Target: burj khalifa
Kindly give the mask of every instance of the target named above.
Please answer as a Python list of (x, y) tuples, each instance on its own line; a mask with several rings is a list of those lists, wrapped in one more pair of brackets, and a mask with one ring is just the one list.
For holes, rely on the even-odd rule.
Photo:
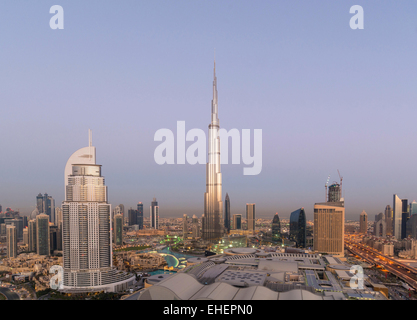
[(209, 126), (208, 147), (208, 162), (206, 165), (206, 191), (204, 195), (204, 213), (202, 219), (202, 238), (209, 241), (213, 242), (220, 239), (223, 235), (224, 226), (222, 225), (223, 217), (222, 186), (222, 178), (220, 160), (220, 138), (218, 134), (219, 130), (218, 105), (217, 86), (216, 69), (216, 65), (214, 61), (213, 101), (212, 99), (211, 122)]

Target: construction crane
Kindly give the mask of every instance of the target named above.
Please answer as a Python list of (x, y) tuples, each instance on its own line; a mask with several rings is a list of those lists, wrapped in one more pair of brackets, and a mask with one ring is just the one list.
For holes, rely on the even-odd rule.
[(329, 175), (325, 185), (325, 202), (327, 202), (327, 189), (330, 178), (330, 175)]

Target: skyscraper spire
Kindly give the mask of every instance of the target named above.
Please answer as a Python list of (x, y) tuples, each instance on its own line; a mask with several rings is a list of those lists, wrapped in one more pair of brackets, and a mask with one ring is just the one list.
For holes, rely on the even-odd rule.
[(222, 189), (222, 179), (220, 161), (220, 139), (218, 135), (219, 129), (218, 106), (216, 69), (215, 58), (214, 61), (214, 69), (213, 92), (211, 119), (211, 123), (209, 125), (208, 158), (208, 162), (206, 166), (206, 190), (204, 198), (204, 212), (202, 221), (203, 225), (202, 229), (203, 233), (202, 237), (206, 240), (213, 241), (218, 240), (223, 234), (223, 212)]

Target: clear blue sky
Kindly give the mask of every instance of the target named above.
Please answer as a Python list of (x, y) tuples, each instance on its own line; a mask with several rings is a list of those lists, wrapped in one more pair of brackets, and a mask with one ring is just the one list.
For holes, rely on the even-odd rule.
[[(0, 204), (29, 214), (34, 209), (36, 196), (39, 192), (51, 194), (59, 206), (64, 197), (64, 168), (67, 160), (74, 151), (88, 145), (88, 128), (93, 129), (93, 142), (97, 149), (97, 163), (102, 164), (112, 206), (123, 203), (127, 209), (141, 200), (146, 206), (156, 197), (160, 205), (161, 216), (202, 215), (205, 186), (205, 165), (157, 165), (153, 157), (156, 146), (153, 137), (157, 129), (168, 128), (176, 132), (176, 121), (186, 121), (186, 129), (199, 128), (206, 131), (209, 123), (212, 94), (213, 54), (216, 49), (220, 125), (227, 129), (263, 129), (263, 170), (259, 176), (242, 176), (243, 165), (222, 165), (224, 195), (229, 192), (232, 214), (245, 212), (246, 202), (257, 203), (257, 216), (272, 217), (276, 211), (283, 218), (298, 208), (305, 207), (308, 219), (312, 219), (314, 203), (324, 201), (324, 185), (330, 173), (332, 181), (338, 181), (337, 168), (342, 173), (347, 218), (357, 219), (364, 209), (372, 219), (392, 201), (393, 193), (411, 201), (417, 198), (417, 124), (417, 4), (415, 0), (389, 1), (231, 0), (79, 1), (75, 0), (43, 1), (3, 0), (0, 4), (0, 99), (2, 129), (0, 139)], [(358, 4), (365, 9), (365, 30), (350, 30), (350, 7)], [(60, 4), (64, 9), (64, 30), (51, 30), (49, 7)]]

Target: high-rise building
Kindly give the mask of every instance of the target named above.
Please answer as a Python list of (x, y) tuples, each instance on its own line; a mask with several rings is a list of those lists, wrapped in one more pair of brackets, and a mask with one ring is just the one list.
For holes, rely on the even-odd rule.
[(28, 229), (27, 227), (23, 229), (23, 244), (27, 246), (29, 245), (29, 236)]
[(51, 253), (58, 249), (58, 234), (59, 232), (58, 227), (52, 224), (49, 225), (50, 233), (50, 251)]
[(69, 292), (102, 291), (114, 292), (124, 290), (133, 283), (135, 277), (131, 274), (120, 272), (112, 266), (112, 221), (110, 217), (111, 207), (107, 200), (108, 196), (104, 178), (101, 174), (101, 165), (96, 165), (96, 149), (92, 146), (91, 131), (89, 131), (89, 147), (81, 148), (70, 156), (65, 168), (65, 200), (62, 205), (63, 219), (63, 291)]
[(344, 201), (331, 201), (323, 203), (316, 203), (314, 206), (314, 251), (324, 253), (332, 254), (338, 256), (344, 256), (344, 228), (345, 214)]
[(159, 208), (158, 203), (154, 197), (152, 203), (151, 201), (150, 212), (150, 227), (154, 229), (159, 229)]
[(59, 227), (60, 224), (62, 224), (62, 209), (60, 207), (56, 207), (55, 210), (55, 215), (54, 224)]
[(33, 220), (29, 220), (28, 225), (28, 251), (31, 252), (35, 252), (37, 251), (36, 242), (36, 221), (34, 218)]
[(220, 138), (218, 133), (220, 128), (218, 114), (218, 100), (217, 87), (216, 66), (214, 62), (213, 101), (212, 99), (211, 118), (211, 122), (209, 126), (208, 149), (208, 162), (206, 165), (206, 191), (204, 195), (204, 213), (202, 219), (202, 239), (213, 242), (219, 240), (223, 235), (224, 226), (223, 225), (223, 212), (222, 189), (222, 179), (220, 157)]
[(409, 204), (409, 216), (411, 217), (413, 215), (417, 214), (417, 203), (415, 200)]
[(328, 202), (339, 202), (341, 199), (341, 185), (337, 183), (333, 183), (333, 184), (329, 186), (328, 193)]
[(114, 234), (114, 244), (117, 245), (123, 245), (123, 215), (119, 214), (115, 215), (114, 218), (113, 228)]
[(409, 218), (409, 211), (408, 200), (406, 199), (402, 199), (402, 203), (401, 228), (401, 239), (405, 239), (407, 237), (406, 234), (406, 228), (407, 222)]
[(229, 233), (231, 228), (230, 223), (231, 225), (231, 221), (230, 204), (230, 199), (228, 193), (226, 193), (225, 201), (224, 215), (224, 227), (226, 232)]
[(402, 234), (401, 230), (402, 224), (402, 200), (397, 196), (399, 195), (394, 194), (393, 199), (393, 234), (397, 240), (402, 240), (401, 236)]
[(188, 218), (186, 214), (183, 215), (183, 221), (182, 219), (183, 225), (183, 238), (184, 240), (188, 238)]
[(9, 258), (13, 258), (17, 257), (17, 231), (15, 226), (13, 225), (6, 225), (6, 243), (7, 253), (6, 257)]
[(363, 210), (361, 214), (360, 215), (360, 223), (359, 232), (363, 234), (365, 234), (367, 233), (367, 229), (368, 221), (367, 213)]
[(19, 240), (23, 239), (23, 220), (18, 218), (15, 218), (11, 219), (5, 219), (5, 222), (6, 226), (9, 225), (14, 225), (16, 228), (17, 236)]
[(40, 192), (36, 198), (36, 204), (37, 202), (36, 208), (38, 209), (39, 213), (45, 213), (49, 218), (50, 222), (54, 222), (55, 216), (55, 200), (50, 196), (46, 193), (43, 196)]
[(246, 216), (247, 226), (247, 230), (252, 232), (253, 234), (255, 231), (255, 218), (256, 220), (255, 213), (255, 204), (253, 203), (251, 204), (246, 204)]
[(139, 227), (139, 230), (142, 230), (143, 228), (143, 203), (141, 202), (140, 201), (137, 205), (137, 223)]
[(291, 240), (296, 242), (296, 247), (301, 248), (306, 248), (306, 236), (307, 238), (306, 231), (307, 227), (306, 222), (306, 218), (305, 209), (301, 208), (291, 213), (290, 218), (290, 238)]
[(236, 230), (241, 230), (242, 228), (242, 215), (240, 214), (234, 214), (233, 217), (233, 229)]
[(385, 209), (385, 213), (386, 229), (386, 234), (392, 236), (393, 234), (393, 211), (390, 205), (387, 205)]
[(200, 237), (200, 230), (197, 216), (195, 215), (193, 215), (192, 220), (192, 237), (195, 239)]
[(271, 231), (272, 241), (274, 242), (278, 242), (282, 240), (281, 237), (281, 231), (280, 220), (278, 214), (279, 213), (276, 213), (273, 218), (272, 222)]
[(49, 220), (49, 216), (43, 213), (36, 217), (36, 242), (37, 254), (40, 255), (50, 255), (50, 235)]
[(137, 225), (137, 210), (131, 208), (129, 209), (128, 210), (129, 226), (136, 225)]
[(374, 231), (374, 235), (378, 237), (382, 237), (385, 238), (387, 234), (386, 233), (386, 225), (385, 214), (383, 213), (379, 213), (379, 214), (375, 216)]
[(39, 213), (44, 213), (44, 199), (42, 194), (40, 192), (36, 198), (36, 209), (37, 209)]

